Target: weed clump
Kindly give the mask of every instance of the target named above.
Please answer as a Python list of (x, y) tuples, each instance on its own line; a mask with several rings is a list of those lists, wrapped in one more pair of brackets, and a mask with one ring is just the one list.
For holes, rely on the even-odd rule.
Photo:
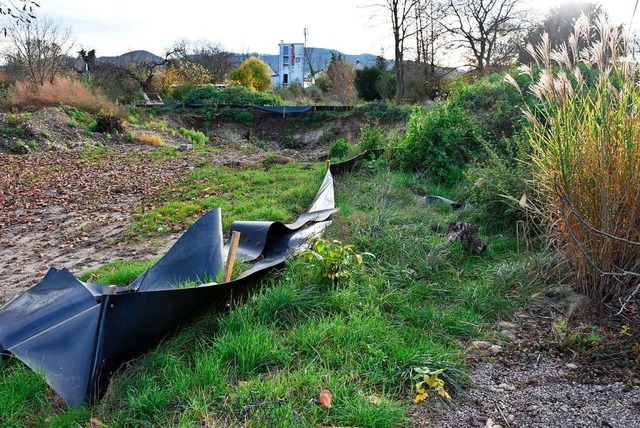
[(153, 134), (136, 134), (134, 137), (135, 141), (137, 141), (143, 144), (154, 146), (164, 146), (165, 144), (163, 140), (160, 136)]
[(200, 144), (204, 145), (209, 141), (208, 137), (202, 132), (193, 130), (193, 129), (189, 130), (184, 128), (180, 128), (179, 133), (185, 137), (190, 141), (195, 144)]
[(7, 106), (11, 108), (24, 109), (36, 109), (46, 107), (56, 107), (62, 105), (66, 105), (89, 111), (96, 114), (102, 111), (112, 114), (121, 114), (121, 108), (108, 100), (105, 96), (99, 93), (93, 93), (84, 85), (80, 81), (67, 77), (57, 77), (53, 83), (47, 82), (43, 85), (36, 85), (26, 82), (17, 82), (13, 88), (9, 91), (7, 102)]

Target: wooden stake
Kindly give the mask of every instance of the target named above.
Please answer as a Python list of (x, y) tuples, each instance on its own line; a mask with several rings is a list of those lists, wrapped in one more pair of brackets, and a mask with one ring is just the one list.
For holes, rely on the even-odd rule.
[(108, 286), (107, 294), (111, 295), (115, 295), (117, 292), (117, 286), (113, 285), (109, 285), (111, 286)]
[(225, 269), (222, 283), (230, 281), (233, 268), (235, 262), (236, 254), (239, 242), (240, 236), (240, 232), (233, 231), (230, 242), (229, 249), (228, 257), (226, 262)]
[(327, 170), (329, 170), (331, 162), (330, 159), (327, 159), (326, 162), (326, 166)]

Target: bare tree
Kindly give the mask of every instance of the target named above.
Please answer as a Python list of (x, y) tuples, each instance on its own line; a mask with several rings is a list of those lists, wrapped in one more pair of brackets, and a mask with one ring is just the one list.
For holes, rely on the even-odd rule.
[(404, 79), (405, 42), (416, 34), (416, 19), (417, 11), (420, 7), (420, 0), (385, 0), (384, 2), (376, 5), (376, 7), (385, 11), (388, 17), (394, 40), (394, 70), (397, 82), (395, 100), (396, 104), (400, 104), (404, 97), (405, 88)]
[(173, 52), (167, 52), (163, 58), (148, 55), (145, 51), (133, 52), (129, 57), (124, 59), (120, 64), (114, 64), (121, 72), (137, 83), (144, 92), (148, 93), (153, 92), (153, 80), (158, 70), (168, 63)]
[(36, 20), (14, 23), (8, 28), (7, 33), (10, 43), (6, 56), (7, 62), (13, 64), (21, 70), (33, 84), (42, 85), (46, 82), (52, 83), (67, 63), (67, 57), (73, 45), (71, 29), (61, 27), (58, 23), (46, 17), (42, 17)]
[[(0, 2), (0, 15), (4, 15), (13, 19), (14, 23), (31, 23), (36, 17), (33, 9), (39, 7), (39, 4), (32, 0), (4, 0)], [(3, 27), (3, 31), (7, 36), (7, 29)]]
[(191, 62), (201, 66), (209, 72), (214, 77), (214, 83), (222, 82), (236, 66), (235, 61), (235, 55), (223, 48), (221, 44), (212, 42), (207, 40), (202, 40), (194, 42), (184, 39), (174, 43), (171, 56), (172, 60), (176, 60), (182, 62)]
[(523, 10), (519, 8), (521, 0), (447, 0), (447, 17), (441, 21), (442, 26), (454, 37), (457, 45), (466, 49), (471, 53), (473, 64), (477, 70), (482, 71), (488, 66), (498, 63), (515, 56), (517, 52), (517, 44), (513, 42), (524, 32), (526, 22)]

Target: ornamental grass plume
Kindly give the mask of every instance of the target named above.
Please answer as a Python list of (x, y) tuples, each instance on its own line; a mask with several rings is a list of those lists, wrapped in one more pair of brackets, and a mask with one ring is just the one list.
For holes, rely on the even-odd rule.
[[(589, 296), (599, 310), (615, 307), (621, 311), (640, 289), (640, 92), (638, 84), (638, 66), (633, 57), (632, 44), (601, 15), (591, 27), (584, 14), (575, 24), (573, 33), (567, 43), (553, 49), (546, 34), (537, 46), (527, 45), (527, 51), (534, 59), (536, 65), (522, 65), (518, 70), (532, 79), (529, 90), (540, 102), (524, 111), (531, 124), (528, 135), (532, 149), (531, 158), (535, 173), (538, 196), (550, 228), (549, 237), (565, 251), (573, 263), (574, 282), (580, 292)], [(505, 80), (522, 90), (510, 75)]]

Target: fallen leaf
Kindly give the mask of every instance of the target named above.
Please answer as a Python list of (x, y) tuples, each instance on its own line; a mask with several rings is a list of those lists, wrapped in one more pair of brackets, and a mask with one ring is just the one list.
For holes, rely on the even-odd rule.
[(96, 418), (91, 418), (89, 421), (91, 428), (99, 428), (104, 426), (104, 424), (100, 419)]
[(330, 392), (331, 391), (325, 389), (325, 390), (321, 391), (318, 399), (318, 403), (322, 406), (327, 409), (332, 407), (332, 396)]
[(527, 198), (526, 194), (523, 194), (520, 200), (519, 199), (519, 204), (522, 209), (523, 209), (527, 208), (528, 204), (527, 202)]

